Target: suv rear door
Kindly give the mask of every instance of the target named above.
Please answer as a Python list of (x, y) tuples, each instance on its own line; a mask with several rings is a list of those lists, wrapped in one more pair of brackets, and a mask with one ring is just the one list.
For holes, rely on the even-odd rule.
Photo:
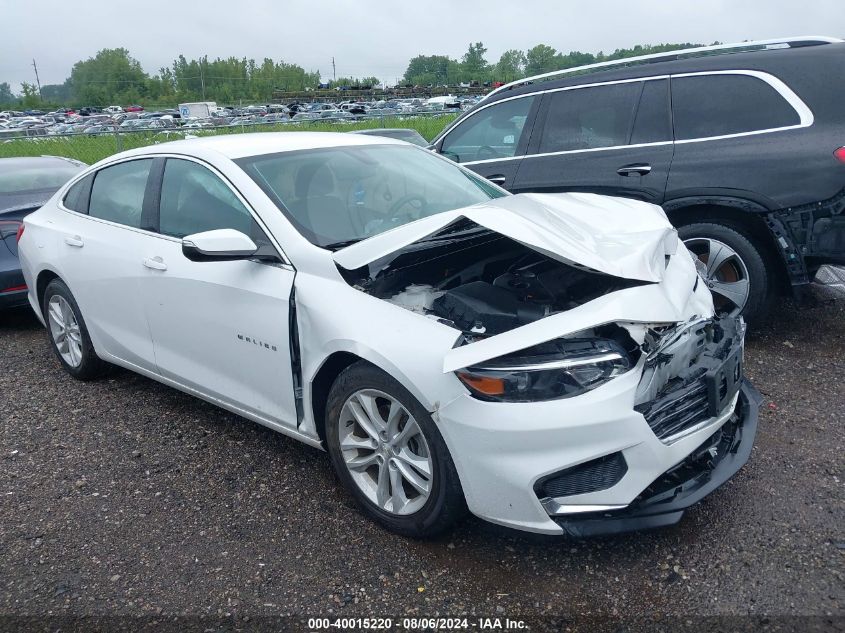
[(540, 106), (534, 132), (521, 168), (510, 190), (514, 193), (580, 191), (629, 197), (658, 204), (662, 202), (673, 154), (668, 78), (657, 77), (626, 81), (562, 88), (545, 93)]
[(437, 143), (436, 151), (449, 158), (468, 167), (477, 173), (500, 186), (511, 189), (528, 145), (540, 98), (532, 94), (497, 101), (470, 114), (451, 130)]

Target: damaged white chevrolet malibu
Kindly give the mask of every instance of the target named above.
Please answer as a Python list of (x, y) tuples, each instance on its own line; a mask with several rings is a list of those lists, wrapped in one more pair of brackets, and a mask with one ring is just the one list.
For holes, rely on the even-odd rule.
[(61, 365), (77, 379), (93, 379), (113, 363), (170, 385), (328, 452), (340, 479), (366, 514), (396, 532), (421, 538), (444, 530), (467, 511), (496, 524), (547, 534), (592, 535), (674, 524), (688, 507), (731, 478), (748, 459), (755, 436), (759, 397), (742, 375), (743, 321), (714, 313), (712, 299), (692, 258), (658, 206), (588, 194), (510, 195), (462, 167), (411, 144), (369, 136), (296, 132), (223, 136), (156, 145), (115, 155), (84, 171), (26, 220), (18, 244), (31, 305), (42, 320)]

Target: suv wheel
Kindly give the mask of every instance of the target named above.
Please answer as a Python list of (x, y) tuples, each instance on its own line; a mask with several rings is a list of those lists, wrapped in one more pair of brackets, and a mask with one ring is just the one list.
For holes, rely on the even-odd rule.
[(52, 349), (66, 371), (79, 380), (90, 380), (98, 377), (105, 373), (109, 366), (96, 355), (86, 326), (74, 297), (65, 283), (58, 279), (54, 279), (48, 284), (43, 297), (42, 308)]
[(765, 260), (760, 248), (739, 232), (724, 225), (712, 223), (698, 223), (679, 227), (678, 233), (688, 249), (702, 261), (706, 268), (705, 280), (712, 293), (717, 313), (735, 316), (741, 314), (750, 322), (757, 320), (765, 311), (768, 295), (769, 281)]
[(466, 506), (456, 471), (446, 445), (428, 412), (398, 381), (379, 369), (365, 362), (358, 362), (342, 372), (330, 390), (325, 421), (327, 448), (338, 476), (365, 513), (392, 531), (416, 538), (432, 536), (448, 528), (466, 512)]

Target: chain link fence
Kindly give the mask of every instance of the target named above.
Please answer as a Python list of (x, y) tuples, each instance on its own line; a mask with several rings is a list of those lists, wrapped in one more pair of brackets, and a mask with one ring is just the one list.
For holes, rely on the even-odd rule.
[(71, 158), (90, 164), (116, 153), (129, 149), (176, 140), (218, 135), (257, 132), (327, 131), (336, 132), (383, 128), (403, 128), (416, 130), (429, 141), (457, 117), (457, 113), (439, 111), (408, 114), (364, 116), (337, 118), (330, 117), (317, 119), (268, 123), (262, 122), (243, 122), (225, 125), (208, 126), (192, 120), (181, 126), (174, 122), (173, 127), (154, 129), (104, 131), (91, 133), (81, 132), (70, 134), (49, 134), (42, 131), (20, 130), (18, 135), (12, 134), (0, 138), (0, 158), (9, 157), (50, 155)]

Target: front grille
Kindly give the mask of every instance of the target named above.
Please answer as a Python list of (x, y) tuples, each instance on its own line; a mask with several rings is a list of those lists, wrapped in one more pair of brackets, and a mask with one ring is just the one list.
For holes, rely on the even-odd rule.
[(635, 406), (635, 410), (642, 414), (657, 437), (663, 440), (710, 418), (707, 386), (703, 378), (699, 378), (690, 384), (671, 391), (663, 397)]
[(538, 482), (534, 488), (539, 498), (553, 498), (588, 493), (608, 489), (620, 481), (627, 471), (627, 464), (621, 452), (617, 452), (558, 472)]

